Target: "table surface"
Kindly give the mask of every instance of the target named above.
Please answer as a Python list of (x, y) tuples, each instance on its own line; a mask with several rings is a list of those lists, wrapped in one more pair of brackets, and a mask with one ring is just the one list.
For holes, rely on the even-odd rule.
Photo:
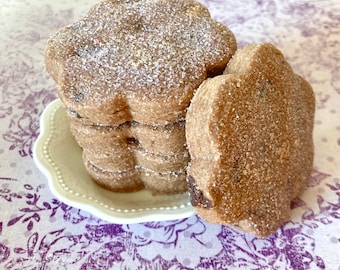
[(84, 211), (69, 206), (55, 198), (49, 190), (46, 178), (35, 165), (32, 155), (32, 147), (39, 133), (39, 118), (45, 107), (56, 98), (55, 86), (44, 68), (44, 48), (47, 38), (63, 26), (79, 19), (95, 1), (91, 0), (78, 1), (16, 0), (0, 1), (0, 208), (0, 269), (209, 269), (340, 269), (340, 65), (340, 4), (339, 0), (264, 1), (242, 0), (238, 1), (220, 0), (201, 0), (209, 9), (213, 17), (225, 24), (235, 33), (240, 48), (248, 43), (270, 42), (276, 45), (283, 53), (296, 72), (304, 77), (312, 84), (316, 99), (316, 110), (314, 136), (315, 148), (315, 161), (308, 188), (292, 205), (291, 218), (276, 233), (265, 239), (258, 239), (225, 226), (209, 224), (196, 216), (184, 219), (162, 222), (150, 222), (126, 225), (110, 224)]

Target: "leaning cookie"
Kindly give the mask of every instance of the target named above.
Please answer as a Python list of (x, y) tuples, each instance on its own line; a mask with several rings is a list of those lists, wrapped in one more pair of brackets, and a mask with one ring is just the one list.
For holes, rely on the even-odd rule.
[(192, 160), (188, 170), (188, 181), (192, 203), (196, 208), (199, 215), (211, 222), (231, 225), (239, 229), (253, 234), (259, 237), (265, 237), (276, 231), (289, 216), (291, 200), (302, 192), (310, 176), (313, 162), (313, 142), (312, 135), (315, 105), (314, 95), (311, 86), (302, 78), (295, 74), (279, 50), (272, 45), (267, 43), (258, 45), (251, 45), (237, 51), (227, 67), (224, 74), (204, 82), (197, 91), (190, 105), (186, 118), (186, 135), (188, 147)]

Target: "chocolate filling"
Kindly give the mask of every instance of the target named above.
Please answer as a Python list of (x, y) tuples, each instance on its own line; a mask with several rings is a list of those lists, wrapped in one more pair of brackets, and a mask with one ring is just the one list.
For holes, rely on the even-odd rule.
[(187, 178), (188, 186), (190, 197), (190, 199), (192, 206), (196, 207), (197, 206), (208, 209), (213, 207), (212, 201), (204, 197), (203, 193), (198, 187), (195, 180), (192, 176), (189, 175)]

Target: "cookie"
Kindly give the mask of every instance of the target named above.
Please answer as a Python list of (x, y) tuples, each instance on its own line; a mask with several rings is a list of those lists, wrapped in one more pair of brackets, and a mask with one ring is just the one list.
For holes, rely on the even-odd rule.
[(183, 121), (162, 126), (152, 126), (142, 125), (136, 122), (127, 122), (118, 126), (90, 125), (86, 125), (76, 119), (72, 118), (69, 121), (72, 134), (74, 135), (77, 142), (80, 146), (91, 151), (101, 152), (105, 153), (109, 151), (112, 152), (123, 152), (136, 149), (143, 149), (144, 151), (158, 155), (180, 154), (186, 151), (185, 126), (185, 122)]
[(223, 70), (236, 49), (236, 42), (233, 33), (225, 26), (213, 20), (205, 7), (194, 0), (183, 0), (167, 1), (163, 0), (123, 1), (104, 0), (93, 6), (86, 16), (77, 22), (60, 30), (48, 40), (45, 55), (46, 67), (50, 75), (57, 83), (58, 96), (69, 110), (93, 123), (109, 125), (118, 125), (132, 120), (143, 124), (160, 125), (177, 122), (185, 118), (186, 111), (195, 90), (208, 75), (219, 73)]
[(291, 200), (300, 194), (306, 185), (311, 173), (313, 162), (313, 140), (312, 136), (315, 106), (314, 94), (310, 84), (294, 72), (278, 49), (269, 43), (250, 45), (238, 50), (228, 65), (223, 75), (205, 81), (197, 91), (188, 110), (186, 118), (186, 139), (191, 159), (187, 177), (192, 203), (196, 208), (199, 215), (210, 222), (230, 225), (259, 237), (265, 237), (276, 231), (283, 222), (289, 218)]
[(116, 171), (114, 172), (109, 171), (102, 168), (98, 167), (89, 160), (84, 159), (84, 164), (87, 171), (91, 177), (94, 181), (96, 183), (106, 189), (116, 192), (132, 192), (140, 190), (144, 188), (145, 186), (143, 182), (140, 177), (140, 173), (136, 170), (133, 169), (119, 172)]
[(186, 176), (186, 172), (184, 171), (165, 173), (142, 169), (135, 169), (123, 171), (109, 171), (97, 166), (90, 161), (85, 159), (84, 162), (86, 168), (90, 175), (97, 184), (112, 191), (119, 192), (128, 192), (137, 191), (145, 188), (151, 191), (155, 194), (167, 194), (182, 193), (187, 191)]
[(84, 159), (88, 160), (99, 167), (111, 171), (121, 171), (137, 169), (149, 170), (162, 173), (170, 172), (185, 171), (189, 160), (189, 155), (187, 151), (183, 153), (175, 155), (155, 155), (155, 154), (146, 152), (140, 149), (124, 152), (114, 152), (110, 153), (96, 152), (91, 152), (86, 149), (83, 151), (83, 155)]

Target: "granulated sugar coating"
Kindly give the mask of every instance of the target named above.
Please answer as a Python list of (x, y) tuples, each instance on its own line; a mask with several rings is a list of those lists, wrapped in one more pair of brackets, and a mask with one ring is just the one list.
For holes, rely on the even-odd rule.
[(157, 0), (129, 1), (107, 1), (96, 4), (83, 19), (61, 30), (48, 41), (46, 52), (46, 65), (49, 72), (58, 85), (58, 95), (70, 110), (77, 113), (78, 117), (89, 118), (89, 122), (115, 125), (131, 120), (151, 125), (175, 122), (185, 117), (185, 109), (189, 104), (195, 90), (208, 75), (221, 72), (224, 68), (236, 49), (236, 41), (230, 30), (225, 26), (211, 19), (208, 10), (200, 4), (192, 0), (177, 0), (173, 1)]
[(261, 237), (269, 236), (289, 217), (290, 203), (306, 186), (311, 173), (313, 162), (313, 141), (312, 136), (314, 119), (315, 103), (313, 91), (309, 83), (293, 72), (280, 51), (269, 43), (255, 45), (250, 45), (238, 50), (228, 65), (225, 73), (203, 83), (196, 93), (188, 110), (186, 121), (186, 133), (188, 148), (192, 159), (188, 171), (193, 202), (199, 215), (211, 222), (227, 224)]

